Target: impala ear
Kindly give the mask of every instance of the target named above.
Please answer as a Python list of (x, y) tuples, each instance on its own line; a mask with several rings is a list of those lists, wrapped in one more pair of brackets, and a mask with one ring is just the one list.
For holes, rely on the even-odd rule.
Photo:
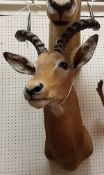
[(10, 65), (13, 69), (20, 73), (25, 74), (33, 75), (35, 72), (35, 68), (33, 63), (32, 63), (24, 57), (22, 56), (7, 52), (4, 52), (3, 54), (6, 60)]
[(93, 55), (97, 45), (98, 39), (98, 35), (94, 35), (90, 37), (89, 37), (87, 41), (78, 49), (74, 56), (73, 63), (73, 65), (75, 69), (79, 69), (89, 61)]

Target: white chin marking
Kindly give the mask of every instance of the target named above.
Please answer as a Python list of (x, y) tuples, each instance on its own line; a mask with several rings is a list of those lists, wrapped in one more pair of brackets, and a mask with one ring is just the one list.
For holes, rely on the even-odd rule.
[(55, 105), (57, 106), (51, 106), (51, 110), (56, 117), (58, 117), (64, 115), (64, 110), (61, 106)]
[(44, 100), (38, 101), (30, 100), (32, 101), (28, 101), (31, 106), (37, 108), (44, 108), (49, 102), (49, 100)]
[(71, 1), (69, 0), (53, 0), (53, 2), (55, 2), (61, 6), (62, 6), (68, 3), (69, 2)]

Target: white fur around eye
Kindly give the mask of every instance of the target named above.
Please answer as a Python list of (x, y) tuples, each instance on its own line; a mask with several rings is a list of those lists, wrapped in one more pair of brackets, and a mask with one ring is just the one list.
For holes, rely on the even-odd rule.
[(55, 65), (54, 69), (55, 69), (59, 68), (59, 64), (62, 62), (64, 62), (64, 58), (63, 60), (61, 59), (62, 60), (58, 60)]
[(64, 59), (60, 59), (62, 60), (58, 60), (55, 65), (54, 69), (61, 70), (65, 72), (68, 72), (69, 71), (69, 67), (68, 65), (68, 69), (61, 68), (60, 63), (64, 62), (67, 63)]
[(59, 67), (59, 65), (60, 63), (65, 61), (66, 60), (62, 60), (57, 62), (56, 63), (56, 64), (54, 68), (54, 72), (55, 70), (57, 72), (60, 79), (60, 80), (64, 79), (68, 76), (70, 69), (65, 70), (65, 69)]

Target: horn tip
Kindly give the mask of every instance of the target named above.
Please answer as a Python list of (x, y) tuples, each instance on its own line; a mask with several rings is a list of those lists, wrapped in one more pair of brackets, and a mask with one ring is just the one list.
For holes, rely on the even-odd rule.
[(95, 21), (95, 26), (93, 28), (94, 32), (95, 31), (99, 30), (101, 26), (99, 22)]

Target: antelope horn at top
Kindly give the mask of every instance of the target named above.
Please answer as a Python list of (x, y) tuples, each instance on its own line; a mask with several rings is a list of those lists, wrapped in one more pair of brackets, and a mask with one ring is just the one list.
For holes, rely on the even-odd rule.
[(38, 55), (39, 55), (44, 52), (47, 52), (47, 48), (46, 50), (44, 43), (42, 43), (42, 42), (38, 37), (38, 36), (29, 31), (25, 30), (18, 30), (15, 35), (16, 38), (20, 41), (26, 41), (27, 40), (31, 42), (35, 47), (38, 53)]
[(89, 29), (92, 28), (94, 30), (98, 30), (100, 28), (100, 24), (95, 20), (89, 19), (85, 20), (83, 19), (79, 21), (72, 24), (72, 26), (68, 27), (65, 32), (61, 35), (60, 39), (58, 39), (56, 44), (54, 48), (54, 50), (59, 52), (62, 53), (65, 51), (66, 46), (69, 41), (74, 35), (82, 30), (89, 28)]

